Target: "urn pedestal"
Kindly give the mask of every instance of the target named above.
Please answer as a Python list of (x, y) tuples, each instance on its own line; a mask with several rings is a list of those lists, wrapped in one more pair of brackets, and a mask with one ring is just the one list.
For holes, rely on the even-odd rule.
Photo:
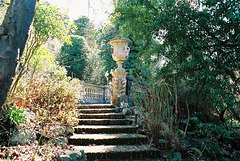
[(112, 76), (113, 76), (112, 83), (112, 94), (111, 99), (115, 101), (111, 103), (115, 105), (119, 105), (120, 102), (123, 102), (128, 103), (128, 98), (126, 94), (126, 82), (127, 84), (126, 77), (127, 73), (123, 67), (122, 69), (122, 64), (123, 64), (125, 60), (127, 60), (130, 50), (131, 49), (127, 46), (130, 45), (132, 43), (129, 39), (123, 38), (117, 38), (119, 39), (114, 39), (109, 42), (110, 45), (113, 46), (114, 50), (112, 57), (116, 62), (118, 66), (118, 68), (113, 71)]

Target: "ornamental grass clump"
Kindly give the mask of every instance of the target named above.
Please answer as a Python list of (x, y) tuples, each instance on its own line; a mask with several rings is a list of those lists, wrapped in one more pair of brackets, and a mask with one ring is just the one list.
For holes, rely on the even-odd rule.
[(139, 112), (140, 116), (144, 118), (144, 125), (146, 130), (149, 131), (152, 139), (152, 143), (156, 146), (158, 146), (160, 140), (165, 140), (165, 144), (168, 149), (173, 149), (171, 148), (177, 149), (180, 143), (176, 135), (177, 125), (178, 112), (177, 99), (177, 92), (176, 87), (168, 84), (162, 79), (156, 79), (158, 78), (150, 73), (152, 72), (146, 72), (151, 75), (145, 76), (139, 76), (134, 80), (140, 83), (135, 83), (134, 87), (134, 94), (133, 98)]

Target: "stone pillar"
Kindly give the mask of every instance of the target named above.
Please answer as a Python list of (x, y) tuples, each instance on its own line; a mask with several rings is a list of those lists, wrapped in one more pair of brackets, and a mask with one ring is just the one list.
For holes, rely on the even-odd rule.
[(126, 94), (126, 78), (127, 72), (122, 68), (122, 64), (123, 64), (125, 60), (127, 60), (130, 50), (131, 49), (127, 46), (130, 45), (132, 43), (129, 39), (123, 38), (117, 38), (119, 39), (114, 39), (109, 42), (109, 43), (112, 47), (113, 45), (114, 51), (112, 55), (113, 59), (115, 60), (118, 65), (118, 68), (113, 71), (112, 76), (113, 76), (112, 83), (112, 90), (111, 103), (115, 105), (119, 105), (120, 102), (123, 102), (128, 103), (128, 98)]

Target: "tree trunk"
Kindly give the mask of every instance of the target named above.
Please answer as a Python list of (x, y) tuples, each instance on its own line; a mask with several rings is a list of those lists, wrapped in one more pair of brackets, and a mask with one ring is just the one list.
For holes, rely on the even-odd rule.
[(2, 26), (0, 26), (0, 110), (5, 101), (15, 73), (15, 69), (17, 64), (17, 57), (22, 55), (28, 36), (28, 32), (34, 16), (36, 10), (37, 0), (11, 0), (11, 3), (6, 13)]

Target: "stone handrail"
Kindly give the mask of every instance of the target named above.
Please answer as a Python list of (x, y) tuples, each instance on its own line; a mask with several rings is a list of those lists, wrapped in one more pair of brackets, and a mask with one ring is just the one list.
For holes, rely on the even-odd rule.
[(81, 103), (85, 104), (89, 104), (93, 103), (98, 104), (109, 104), (110, 102), (110, 97), (108, 88), (109, 88), (108, 86), (104, 86), (89, 84), (90, 83), (81, 82), (81, 84), (80, 99)]

